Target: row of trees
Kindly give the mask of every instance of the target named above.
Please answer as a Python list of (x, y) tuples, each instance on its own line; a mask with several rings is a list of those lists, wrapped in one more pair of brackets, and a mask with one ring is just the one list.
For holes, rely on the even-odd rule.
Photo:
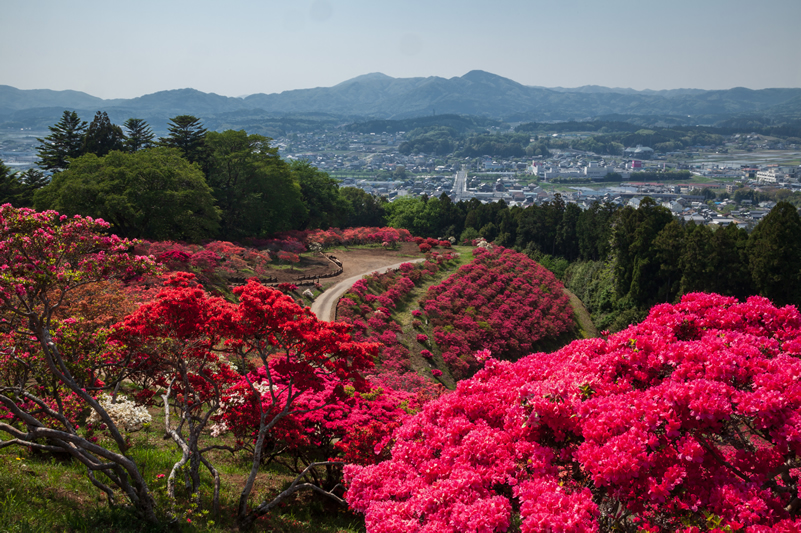
[[(777, 304), (801, 304), (801, 270), (801, 220), (795, 207), (782, 201), (750, 233), (735, 226), (713, 229), (707, 226), (683, 223), (673, 217), (669, 210), (646, 198), (638, 209), (598, 203), (585, 210), (558, 197), (539, 205), (509, 208), (502, 202), (483, 204), (476, 200), (454, 203), (443, 194), (438, 198), (401, 198), (387, 206), (388, 225), (407, 228), (415, 235), (455, 236), (464, 241), (480, 237), (530, 254), (564, 276), (567, 265), (590, 262), (611, 264), (611, 275), (596, 292), (607, 295), (594, 305), (598, 312), (626, 315), (615, 329), (628, 325), (627, 318), (641, 318), (654, 303), (675, 301), (683, 294), (695, 291), (708, 291), (742, 298), (754, 294), (766, 295)], [(573, 287), (591, 307), (598, 295), (585, 293), (591, 281), (579, 275)], [(592, 271), (601, 276), (602, 269), (593, 267)], [(575, 267), (567, 277), (577, 273)]]
[(305, 162), (282, 160), (269, 138), (240, 131), (208, 132), (196, 116), (183, 115), (171, 118), (167, 136), (156, 139), (149, 125), (141, 119), (131, 118), (121, 127), (111, 123), (104, 112), (98, 112), (91, 124), (81, 121), (74, 111), (65, 111), (60, 121), (50, 128), (51, 134), (39, 141), (40, 168), (53, 174), (50, 182), (38, 169), (16, 175), (4, 166), (0, 167), (0, 202), (102, 218), (112, 223), (113, 231), (125, 237), (170, 240), (198, 241), (213, 238), (236, 240), (265, 237), (279, 231), (339, 227), (383, 225), (383, 202), (357, 188), (339, 188), (337, 181)]

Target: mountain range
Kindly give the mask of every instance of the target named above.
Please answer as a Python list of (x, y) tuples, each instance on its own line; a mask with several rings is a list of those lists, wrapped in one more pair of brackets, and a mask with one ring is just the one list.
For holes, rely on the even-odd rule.
[(147, 119), (156, 131), (163, 130), (169, 117), (184, 114), (199, 116), (211, 130), (270, 119), (304, 116), (310, 119), (324, 118), (335, 121), (408, 118), (436, 114), (470, 115), (503, 120), (509, 122), (582, 120), (611, 115), (681, 117), (690, 123), (747, 115), (801, 117), (801, 88), (785, 88), (754, 90), (741, 88), (722, 90), (680, 89), (657, 91), (586, 86), (577, 88), (548, 88), (523, 85), (507, 78), (478, 70), (448, 79), (440, 77), (395, 78), (379, 73), (363, 75), (330, 87), (294, 90), (270, 94), (255, 94), (245, 97), (227, 97), (191, 89), (166, 90), (130, 99), (101, 99), (79, 91), (26, 90), (0, 85), (0, 128), (40, 128), (55, 123), (65, 109), (76, 110), (83, 119), (90, 121), (96, 110), (107, 111), (114, 122), (119, 123), (131, 117)]

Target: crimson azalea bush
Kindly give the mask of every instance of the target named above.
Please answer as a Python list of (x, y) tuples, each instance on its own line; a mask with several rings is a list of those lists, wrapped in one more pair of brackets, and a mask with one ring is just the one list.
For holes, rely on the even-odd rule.
[(523, 254), (498, 246), (490, 248), (478, 248), (474, 250), (475, 259), (440, 284), (429, 287), (427, 295), (420, 303), (434, 328), (434, 340), (442, 351), (443, 357), (455, 378), (466, 378), (480, 367), (472, 353), (483, 348), (489, 349), (500, 359), (515, 359), (529, 353), (539, 340), (558, 336), (573, 326), (573, 312), (563, 286), (552, 273)]
[[(200, 447), (201, 437), (211, 418), (220, 409), (223, 391), (239, 379), (239, 375), (214, 348), (222, 342), (222, 332), (228, 330), (224, 323), (233, 314), (233, 306), (222, 298), (209, 296), (196, 281), (193, 274), (179, 272), (171, 275), (155, 299), (142, 305), (114, 327), (110, 340), (120, 345), (120, 351), (126, 354), (130, 371), (129, 378), (140, 386), (139, 400), (151, 404), (155, 399), (163, 403), (165, 418), (165, 433), (180, 447), (181, 456), (170, 472), (167, 483), (168, 495), (175, 498), (174, 485), (178, 470), (189, 462), (190, 489), (199, 502), (201, 462), (209, 471), (215, 480), (213, 500), (214, 509), (218, 508), (220, 475), (204, 455), (206, 451)], [(157, 399), (157, 391), (163, 391)], [(173, 415), (179, 423), (173, 423)]]
[(391, 460), (370, 467), (346, 466), (349, 505), (365, 514), (370, 533), (408, 532), (493, 532), (519, 528), (520, 532), (668, 531), (710, 531), (789, 532), (801, 529), (801, 380), (801, 316), (795, 307), (775, 308), (765, 298), (753, 297), (744, 303), (717, 295), (695, 293), (684, 296), (680, 304), (655, 306), (645, 321), (606, 339), (579, 340), (552, 354), (533, 354), (515, 363), (486, 359), (485, 367), (471, 379), (460, 382), (456, 391), (429, 403), (396, 432)]

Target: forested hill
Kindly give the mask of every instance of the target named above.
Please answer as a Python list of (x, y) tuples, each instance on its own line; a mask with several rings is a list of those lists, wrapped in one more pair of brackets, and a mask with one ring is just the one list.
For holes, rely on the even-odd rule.
[[(77, 91), (21, 90), (8, 86), (0, 86), (0, 127), (32, 127), (49, 124), (66, 108), (89, 111), (106, 110), (113, 120), (121, 121), (130, 116), (138, 116), (146, 119), (183, 114), (202, 115), (208, 124), (216, 116), (230, 125), (231, 118), (242, 121), (254, 116), (262, 118), (322, 112), (348, 118), (396, 119), (448, 113), (518, 121), (585, 119), (609, 114), (684, 116), (731, 116), (756, 113), (768, 115), (801, 116), (801, 89), (773, 89), (753, 90), (742, 88), (715, 91), (693, 90), (639, 91), (598, 87), (583, 87), (575, 89), (532, 87), (484, 71), (472, 71), (460, 77), (395, 78), (377, 73), (360, 76), (331, 87), (295, 90), (271, 94), (256, 94), (243, 98), (227, 97), (186, 88), (159, 92), (131, 99), (103, 100)], [(150, 122), (158, 129), (156, 120)]]

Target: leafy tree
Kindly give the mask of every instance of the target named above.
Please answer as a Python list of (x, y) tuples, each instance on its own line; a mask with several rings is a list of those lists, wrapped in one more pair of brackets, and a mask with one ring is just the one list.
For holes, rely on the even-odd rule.
[(163, 146), (177, 148), (189, 162), (200, 164), (201, 168), (205, 166), (207, 158), (207, 150), (205, 140), (207, 131), (203, 126), (199, 118), (191, 115), (180, 115), (170, 119), (168, 127), (169, 135), (159, 139), (159, 144)]
[(149, 125), (144, 120), (136, 118), (130, 118), (122, 125), (127, 131), (125, 143), (125, 149), (130, 152), (134, 152), (151, 147), (154, 142), (154, 135)]
[(99, 156), (103, 156), (113, 150), (122, 150), (124, 147), (125, 136), (122, 130), (119, 126), (112, 124), (106, 112), (102, 112), (98, 111), (89, 126), (84, 136), (83, 141), (82, 153), (92, 153)]
[(289, 165), (278, 156), (278, 150), (270, 146), (268, 138), (258, 135), (248, 135), (245, 131), (208, 132), (205, 136), (209, 154), (207, 178), (221, 211), (221, 234), (225, 239), (238, 240), (247, 237), (263, 237), (281, 230), (297, 229), (308, 213), (302, 201), (301, 185), (293, 178)]
[(349, 205), (339, 194), (338, 182), (306, 161), (294, 161), (289, 164), (293, 179), (299, 183), (303, 202), (308, 212), (305, 220), (299, 225), (298, 229), (327, 229), (331, 227), (340, 227), (346, 223)]
[[(132, 244), (115, 236), (106, 236), (109, 224), (88, 218), (59, 216), (56, 212), (36, 212), (4, 205), (0, 209), (0, 263), (4, 266), (0, 280), (0, 412), (0, 432), (10, 436), (1, 446), (21, 446), (36, 450), (66, 454), (85, 466), (90, 481), (107, 495), (111, 504), (121, 495), (129, 500), (139, 514), (149, 522), (156, 522), (153, 499), (141, 471), (129, 454), (130, 445), (125, 435), (125, 424), (111, 415), (111, 407), (96, 398), (101, 390), (112, 390), (124, 377), (124, 363), (105, 342), (105, 335), (99, 330), (90, 330), (81, 335), (75, 320), (62, 320), (59, 313), (70, 313), (65, 308), (74, 291), (109, 279), (129, 277), (154, 272), (155, 266), (148, 258), (128, 256), (127, 251)], [(76, 418), (83, 412), (106, 426), (108, 440), (95, 443)]]
[(410, 231), (413, 235), (422, 236), (430, 236), (432, 228), (431, 221), (426, 210), (426, 203), (420, 198), (407, 196), (399, 198), (388, 204), (385, 208), (387, 215), (387, 224), (392, 227), (399, 228), (404, 228)]
[(351, 187), (343, 187), (339, 189), (341, 197), (346, 201), (349, 207), (347, 211), (348, 217), (344, 225), (348, 227), (381, 227), (386, 225), (385, 216), (385, 206), (387, 202), (385, 198), (370, 194), (359, 188)]
[(759, 293), (771, 299), (778, 306), (789, 304), (801, 305), (801, 219), (796, 208), (787, 202), (780, 202), (770, 212), (752, 231), (748, 244), (748, 252), (750, 269), (754, 283)]
[(59, 122), (53, 126), (49, 127), (51, 134), (43, 138), (37, 138), (40, 144), (37, 150), (39, 157), (38, 167), (46, 170), (59, 171), (67, 168), (69, 164), (69, 159), (77, 158), (82, 154), (83, 144), (83, 138), (86, 131), (87, 123), (80, 120), (76, 112), (65, 110)]
[(78, 213), (102, 218), (112, 223), (115, 230), (124, 236), (157, 240), (186, 240), (195, 242), (213, 236), (218, 229), (219, 211), (214, 205), (214, 198), (200, 171), (181, 157), (178, 150), (160, 147), (131, 153), (112, 152), (102, 158), (90, 153), (75, 160), (69, 169), (56, 175), (50, 184), (37, 192), (34, 198), (37, 208), (53, 208), (71, 215)]

